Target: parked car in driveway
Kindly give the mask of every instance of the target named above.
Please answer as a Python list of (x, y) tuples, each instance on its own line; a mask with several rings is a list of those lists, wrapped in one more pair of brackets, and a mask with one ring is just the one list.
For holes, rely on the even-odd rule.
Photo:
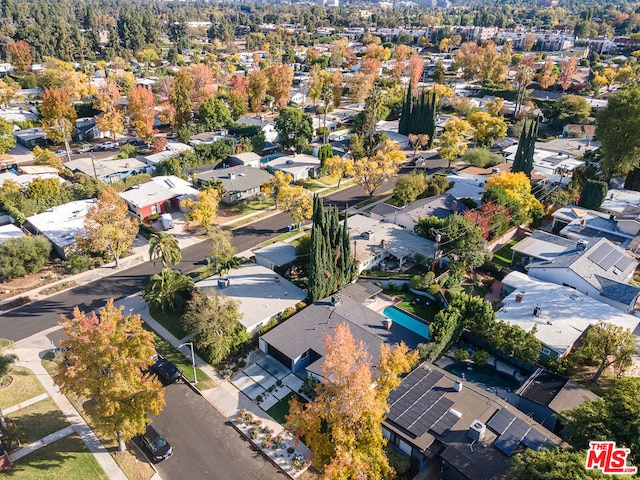
[(173, 452), (172, 446), (152, 425), (147, 424), (145, 433), (140, 438), (142, 445), (151, 455), (151, 460), (155, 463), (157, 463), (165, 460), (172, 456)]
[(109, 150), (113, 149), (118, 148), (119, 145), (118, 142), (107, 141), (100, 144), (99, 147), (102, 150)]
[(158, 357), (153, 365), (152, 364), (149, 370), (157, 375), (160, 380), (166, 385), (176, 383), (181, 377), (181, 373), (177, 367), (172, 363), (160, 357)]

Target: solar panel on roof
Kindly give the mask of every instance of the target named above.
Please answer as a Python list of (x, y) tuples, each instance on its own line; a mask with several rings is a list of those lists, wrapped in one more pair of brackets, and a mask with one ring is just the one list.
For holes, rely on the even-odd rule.
[(622, 256), (615, 264), (615, 267), (622, 271), (626, 270), (627, 268), (633, 264), (634, 260), (631, 258), (626, 256)]
[(456, 424), (459, 419), (460, 418), (449, 411), (430, 429), (436, 434), (445, 437), (451, 429)]
[(504, 433), (506, 434), (501, 435), (499, 439), (494, 444), (494, 446), (506, 454), (506, 455), (511, 456), (517, 447), (520, 442), (520, 439), (509, 433)]
[(511, 423), (515, 420), (516, 416), (504, 408), (500, 408), (494, 415), (487, 424), (487, 426), (499, 434), (503, 434), (507, 429)]
[(534, 450), (540, 450), (544, 445), (547, 441), (547, 438), (537, 430), (533, 428), (525, 435), (526, 436), (522, 439), (522, 443), (527, 447)]
[(416, 420), (409, 428), (409, 432), (417, 436), (421, 436), (432, 428), (445, 414), (453, 405), (453, 402), (445, 398), (441, 398), (434, 403), (431, 407), (420, 416)]
[(592, 260), (595, 264), (600, 264), (605, 257), (610, 253), (610, 246), (604, 244), (599, 246), (599, 247), (589, 254), (588, 258)]
[(605, 270), (609, 270), (619, 259), (619, 253), (614, 251), (611, 251), (599, 264), (599, 266)]
[(520, 419), (515, 419), (509, 427), (505, 433), (510, 433), (517, 437), (521, 439), (525, 437), (528, 432), (532, 427)]

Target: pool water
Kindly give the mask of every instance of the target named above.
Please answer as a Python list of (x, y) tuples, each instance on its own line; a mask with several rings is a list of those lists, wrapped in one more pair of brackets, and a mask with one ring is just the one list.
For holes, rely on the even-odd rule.
[(429, 326), (427, 322), (396, 307), (391, 306), (385, 308), (382, 313), (386, 317), (416, 334), (421, 336), (426, 339), (430, 339)]
[(513, 377), (497, 370), (492, 366), (471, 364), (463, 362), (459, 362), (447, 366), (443, 369), (471, 382), (480, 383), (488, 386), (509, 389), (515, 389), (519, 387), (520, 383)]
[(261, 163), (267, 163), (275, 159), (287, 155), (280, 153), (276, 154), (273, 154), (262, 157), (260, 160)]

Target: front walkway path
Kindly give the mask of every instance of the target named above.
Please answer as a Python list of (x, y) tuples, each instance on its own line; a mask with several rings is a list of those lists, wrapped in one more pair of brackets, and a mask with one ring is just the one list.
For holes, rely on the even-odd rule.
[[(105, 472), (111, 480), (127, 480), (127, 478), (106, 449), (74, 407), (54, 383), (41, 361), (41, 356), (50, 351), (52, 346), (47, 334), (60, 329), (60, 327), (54, 327), (15, 343), (15, 352), (20, 360), (15, 364), (30, 369), (40, 381), (48, 394), (55, 402), (71, 425), (69, 433), (74, 432), (80, 436)], [(60, 435), (68, 429), (64, 429), (44, 438)], [(12, 455), (17, 455), (22, 451), (20, 450)], [(30, 448), (32, 444), (24, 448)]]

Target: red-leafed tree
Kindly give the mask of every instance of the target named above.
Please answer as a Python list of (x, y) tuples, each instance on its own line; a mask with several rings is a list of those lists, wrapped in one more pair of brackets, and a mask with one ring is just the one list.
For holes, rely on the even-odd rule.
[(418, 54), (414, 54), (409, 57), (408, 66), (409, 76), (412, 88), (416, 87), (422, 75), (424, 67), (424, 61), (422, 57)]
[(562, 60), (561, 65), (561, 69), (560, 74), (558, 78), (558, 82), (561, 86), (564, 91), (565, 91), (572, 85), (573, 77), (576, 71), (577, 63), (577, 56), (573, 56), (568, 59)]
[(464, 217), (474, 222), (474, 224), (482, 229), (482, 237), (486, 239), (488, 238), (491, 231), (491, 227), (490, 218), (484, 213), (480, 211), (474, 210), (468, 210), (463, 213)]

